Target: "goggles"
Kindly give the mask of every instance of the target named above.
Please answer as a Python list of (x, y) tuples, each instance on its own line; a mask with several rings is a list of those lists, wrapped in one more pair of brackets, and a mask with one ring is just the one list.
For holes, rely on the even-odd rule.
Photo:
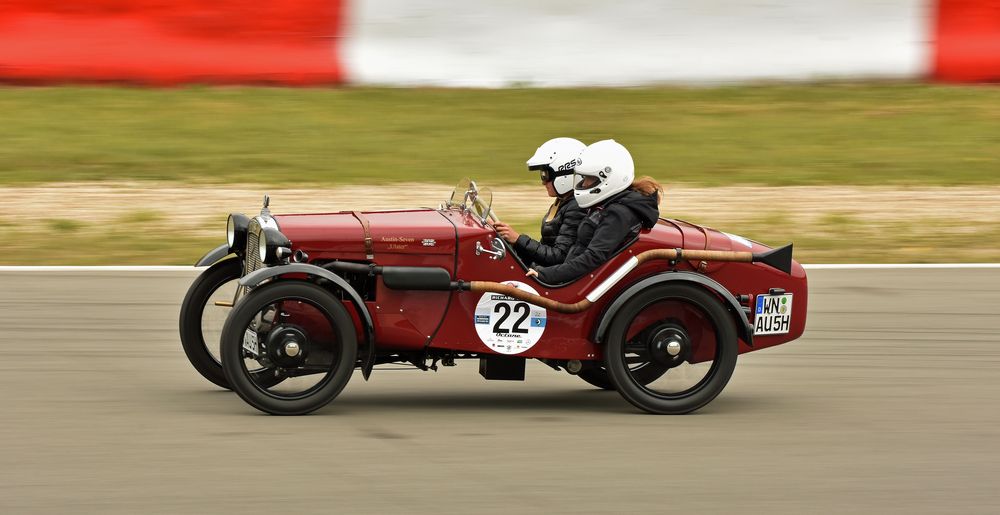
[(572, 169), (557, 171), (553, 170), (550, 165), (537, 165), (535, 166), (529, 167), (529, 170), (535, 170), (539, 171), (541, 181), (545, 183), (553, 181), (555, 178), (574, 174), (574, 170)]

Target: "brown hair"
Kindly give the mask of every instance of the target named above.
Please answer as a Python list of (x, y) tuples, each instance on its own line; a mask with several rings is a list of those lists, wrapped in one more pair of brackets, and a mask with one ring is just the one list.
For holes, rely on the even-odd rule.
[(657, 181), (651, 177), (647, 176), (642, 176), (634, 180), (630, 188), (647, 196), (656, 196), (657, 202), (659, 204), (662, 198), (664, 191), (663, 186)]

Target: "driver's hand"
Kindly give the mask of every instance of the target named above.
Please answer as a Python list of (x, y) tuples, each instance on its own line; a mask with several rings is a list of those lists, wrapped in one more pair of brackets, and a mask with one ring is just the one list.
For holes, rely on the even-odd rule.
[(538, 272), (534, 269), (530, 269), (525, 273), (526, 277), (538, 278)]
[(494, 227), (500, 236), (509, 243), (514, 244), (518, 238), (519, 238), (520, 234), (512, 229), (508, 224), (501, 222), (494, 223)]

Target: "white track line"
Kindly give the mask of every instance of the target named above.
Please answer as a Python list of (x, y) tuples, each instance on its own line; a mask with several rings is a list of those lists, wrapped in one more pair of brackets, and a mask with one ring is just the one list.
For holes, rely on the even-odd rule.
[(907, 264), (806, 264), (802, 266), (808, 270), (817, 270), (830, 269), (834, 270), (843, 269), (987, 269), (1000, 268), (1000, 263), (945, 263), (923, 264)]
[[(0, 266), (0, 272), (172, 272), (193, 271), (201, 269), (191, 266)], [(808, 270), (841, 270), (864, 269), (1000, 269), (1000, 263), (941, 263), (937, 264), (807, 264), (802, 266)]]

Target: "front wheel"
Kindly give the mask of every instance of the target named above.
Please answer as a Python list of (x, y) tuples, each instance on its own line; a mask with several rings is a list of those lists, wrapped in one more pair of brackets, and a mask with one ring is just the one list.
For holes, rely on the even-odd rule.
[(182, 347), (190, 363), (204, 378), (220, 387), (229, 389), (230, 387), (224, 376), (218, 351), (219, 335), (230, 308), (215, 305), (215, 301), (231, 303), (234, 298), (242, 270), (242, 265), (240, 259), (228, 259), (213, 265), (197, 277), (189, 289), (183, 301), (179, 318), (179, 330)]
[[(223, 327), (221, 339), (222, 367), (226, 378), (234, 391), (247, 403), (264, 412), (276, 415), (300, 415), (309, 413), (328, 404), (342, 391), (351, 377), (356, 364), (358, 344), (354, 323), (343, 303), (326, 290), (314, 284), (302, 281), (278, 281), (256, 288), (236, 305)], [(262, 369), (271, 371), (285, 380), (275, 386), (257, 371)]]
[[(665, 284), (652, 287), (639, 293), (625, 304), (612, 321), (605, 353), (605, 363), (611, 383), (626, 400), (642, 410), (657, 414), (685, 414), (701, 408), (721, 393), (734, 372), (738, 354), (738, 340), (733, 320), (716, 296), (696, 286), (683, 284)], [(668, 370), (661, 377), (650, 383), (634, 371), (634, 366), (641, 363), (654, 363)]]

